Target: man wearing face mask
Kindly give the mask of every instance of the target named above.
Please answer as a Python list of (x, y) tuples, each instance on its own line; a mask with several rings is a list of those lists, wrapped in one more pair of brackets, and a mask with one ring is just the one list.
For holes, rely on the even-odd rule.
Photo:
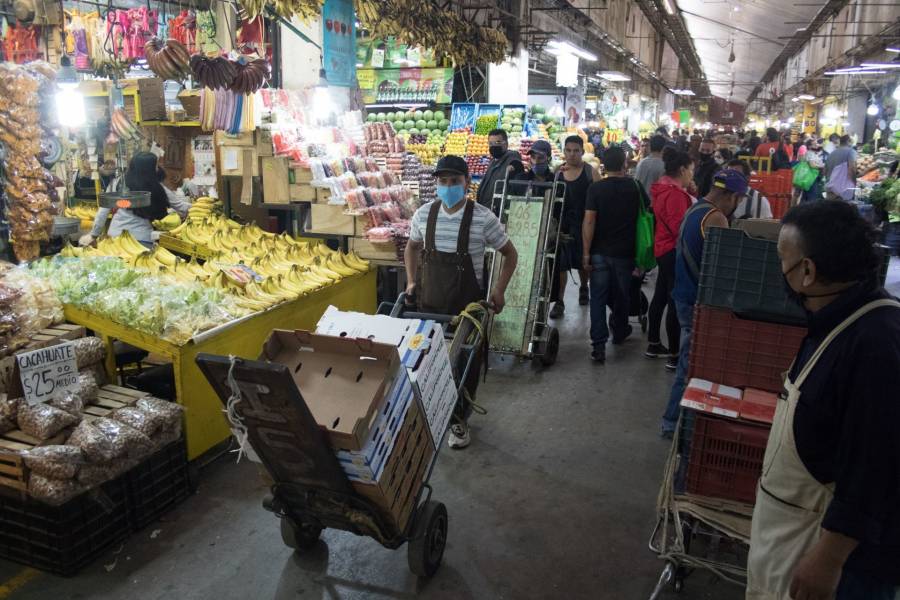
[(508, 149), (508, 139), (507, 132), (502, 129), (493, 129), (488, 136), (489, 151), (492, 159), (478, 189), (477, 196), (478, 203), (485, 207), (492, 208), (496, 182), (501, 181), (509, 174), (512, 178), (523, 171), (522, 161), (518, 152)]
[(808, 332), (788, 374), (769, 437), (752, 520), (747, 593), (748, 600), (778, 599), (843, 600), (894, 600), (900, 590), (900, 449), (896, 429), (900, 416), (900, 304), (877, 283), (876, 272), (881, 262), (873, 246), (874, 232), (853, 206), (841, 201), (824, 201), (797, 205), (785, 217), (777, 245), (787, 294), (808, 312)]
[[(435, 169), (437, 199), (419, 208), (411, 218), (409, 241), (403, 253), (408, 284), (406, 294), (416, 300), (420, 311), (455, 315), (463, 311), (468, 304), (485, 299), (484, 256), (486, 248), (492, 248), (502, 256), (502, 266), (489, 298), (496, 312), (502, 312), (505, 302), (505, 291), (517, 265), (517, 252), (498, 219), (490, 209), (476, 202), (467, 202), (464, 197), (471, 181), (466, 160), (453, 155), (440, 158)], [(452, 425), (448, 443), (453, 448), (464, 448), (470, 441), (467, 419), (471, 408), (466, 401), (459, 423)], [(476, 356), (477, 364), (473, 364), (466, 387), (473, 399), (480, 368), (480, 356)]]
[(737, 207), (747, 194), (749, 182), (742, 172), (732, 169), (724, 169), (715, 174), (710, 192), (690, 208), (683, 217), (676, 248), (675, 285), (672, 294), (681, 331), (679, 353), (676, 375), (661, 426), (661, 433), (664, 438), (672, 438), (680, 411), (680, 404), (686, 386), (693, 318), (693, 311), (697, 298), (703, 249), (708, 230), (713, 227), (729, 227), (729, 222)]
[(703, 197), (707, 195), (711, 189), (713, 176), (719, 169), (719, 165), (714, 158), (716, 147), (715, 143), (712, 139), (706, 138), (701, 143), (699, 149), (699, 161), (694, 174), (694, 182), (696, 186), (699, 197)]

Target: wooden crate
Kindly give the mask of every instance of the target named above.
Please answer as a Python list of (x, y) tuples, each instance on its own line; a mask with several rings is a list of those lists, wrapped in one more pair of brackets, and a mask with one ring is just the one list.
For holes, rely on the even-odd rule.
[(316, 187), (315, 190), (316, 195), (315, 202), (322, 204), (327, 204), (332, 197), (331, 190), (327, 188)]
[(289, 197), (292, 202), (316, 202), (316, 189), (307, 183), (301, 184), (289, 184)]
[[(14, 430), (0, 435), (0, 486), (5, 486), (23, 493), (27, 492), (27, 470), (20, 453), (39, 446), (63, 444), (72, 431), (66, 430), (47, 440), (39, 440), (19, 430)], [(84, 419), (89, 420), (110, 415), (114, 410), (135, 404), (138, 399), (149, 395), (148, 393), (113, 385), (105, 385), (100, 388), (97, 399), (89, 403), (84, 410)]]
[(344, 213), (346, 206), (342, 205), (316, 204), (311, 204), (310, 209), (310, 225), (309, 232), (314, 233), (340, 235), (344, 235), (351, 236), (355, 234), (355, 217)]
[(362, 258), (369, 260), (399, 262), (396, 245), (392, 243), (383, 243), (375, 244), (364, 238), (359, 237), (355, 237), (350, 239), (350, 249), (355, 252)]
[(262, 178), (263, 190), (263, 195), (262, 200), (263, 204), (290, 204), (291, 200), (289, 178), (289, 165), (287, 157), (278, 157), (270, 156), (260, 158), (260, 170)]
[(290, 166), (289, 175), (289, 182), (292, 184), (307, 184), (313, 181), (312, 171), (309, 168), (299, 165), (294, 164)]

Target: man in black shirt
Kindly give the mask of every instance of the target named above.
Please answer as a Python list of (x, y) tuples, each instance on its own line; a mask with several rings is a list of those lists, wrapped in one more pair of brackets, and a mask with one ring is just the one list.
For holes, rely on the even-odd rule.
[(621, 147), (611, 146), (604, 154), (603, 163), (608, 176), (589, 187), (582, 232), (583, 242), (583, 268), (590, 273), (590, 303), (592, 359), (600, 363), (605, 362), (605, 346), (610, 334), (606, 317), (606, 305), (611, 298), (612, 312), (613, 344), (620, 344), (631, 334), (631, 327), (628, 323), (630, 279), (635, 266), (636, 224), (639, 212), (639, 203), (644, 201), (642, 189), (637, 181), (625, 175), (626, 154)]
[(477, 191), (477, 200), (480, 204), (489, 208), (493, 208), (493, 198), (497, 181), (502, 181), (509, 173), (511, 179), (523, 171), (522, 161), (519, 153), (508, 148), (508, 136), (506, 131), (502, 129), (493, 129), (488, 135), (489, 151), (492, 159)]
[(699, 148), (699, 160), (697, 168), (695, 169), (694, 180), (700, 198), (705, 197), (709, 192), (712, 186), (712, 181), (714, 174), (720, 169), (719, 165), (714, 158), (716, 147), (714, 140), (707, 138), (701, 141)]
[(821, 600), (893, 600), (900, 589), (900, 401), (900, 305), (877, 283), (876, 272), (881, 261), (873, 247), (874, 233), (852, 205), (837, 200), (801, 204), (786, 214), (778, 245), (787, 293), (808, 311), (808, 332), (785, 383), (786, 394), (779, 401), (766, 452), (752, 523), (747, 598), (785, 598)]

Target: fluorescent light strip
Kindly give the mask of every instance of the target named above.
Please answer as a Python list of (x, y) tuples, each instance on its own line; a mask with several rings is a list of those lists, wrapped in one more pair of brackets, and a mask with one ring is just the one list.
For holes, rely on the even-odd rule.
[(900, 53), (900, 48), (890, 47), (889, 47), (885, 49), (887, 50), (885, 51), (896, 53)]
[(598, 57), (594, 54), (573, 45), (565, 41), (561, 42), (553, 40), (548, 43), (548, 52), (555, 55), (558, 55), (562, 53), (572, 54), (587, 61), (596, 61)]
[(862, 63), (861, 66), (867, 69), (900, 69), (900, 63)]
[(864, 70), (860, 71), (841, 72), (835, 71), (826, 71), (823, 75), (832, 76), (839, 76), (843, 75), (847, 76), (856, 75), (873, 75), (886, 74), (888, 71), (878, 70)]
[(798, 95), (798, 99), (803, 100), (814, 100), (816, 97), (812, 95), (806, 94), (800, 94), (802, 95)]

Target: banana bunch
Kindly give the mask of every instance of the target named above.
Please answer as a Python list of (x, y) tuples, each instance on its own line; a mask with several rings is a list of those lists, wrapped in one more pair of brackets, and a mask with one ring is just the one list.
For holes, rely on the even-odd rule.
[(144, 46), (146, 59), (149, 67), (157, 76), (165, 80), (182, 81), (191, 71), (190, 67), (191, 55), (185, 46), (180, 42), (174, 39), (168, 39), (164, 42), (159, 38), (154, 36), (147, 41)]
[(97, 206), (84, 204), (80, 204), (73, 207), (65, 207), (64, 216), (71, 218), (76, 218), (85, 221), (93, 222), (96, 217), (98, 210)]
[(143, 136), (140, 130), (135, 126), (122, 108), (117, 108), (111, 112), (110, 126), (113, 134), (122, 140), (135, 140)]
[(482, 27), (464, 19), (453, 11), (438, 8), (433, 2), (418, 0), (354, 0), (357, 17), (363, 27), (371, 32), (372, 36), (378, 38), (394, 37), (399, 41), (413, 46), (420, 45), (434, 49), (436, 53), (449, 56), (457, 66), (469, 64), (498, 63), (505, 59), (509, 43), (505, 35), (496, 29)]
[(152, 226), (159, 231), (170, 231), (179, 226), (182, 222), (180, 216), (176, 213), (172, 212), (162, 219), (152, 221)]
[(192, 202), (191, 207), (188, 211), (187, 218), (201, 220), (215, 213), (221, 212), (222, 204), (219, 200), (209, 197), (200, 197)]
[[(271, 4), (274, 11), (280, 16), (289, 20), (294, 16), (296, 16), (307, 23), (311, 19), (318, 17), (321, 13), (324, 0), (274, 0)], [(240, 0), (241, 5), (251, 18), (264, 14), (267, 4), (270, 4), (269, 0)]]

